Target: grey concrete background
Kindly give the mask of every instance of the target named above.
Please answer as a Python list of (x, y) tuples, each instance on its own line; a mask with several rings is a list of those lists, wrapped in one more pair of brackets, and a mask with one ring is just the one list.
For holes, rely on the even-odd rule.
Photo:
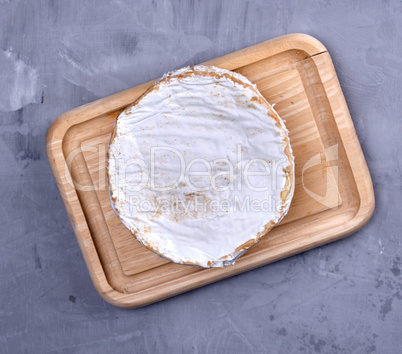
[[(203, 353), (259, 352), (282, 353), (402, 353), (401, 198), (402, 70), (402, 3), (398, 1), (301, 0), (283, 1), (131, 1), (127, 0), (103, 1), (46, 1), (0, 0), (0, 245), (0, 351), (12, 353), (74, 352)], [(357, 233), (343, 240), (150, 306), (134, 310), (124, 310), (113, 307), (102, 300), (92, 285), (47, 160), (45, 149), (45, 139), (48, 128), (58, 115), (75, 107), (155, 78), (170, 69), (207, 60), (283, 34), (301, 31), (315, 36), (327, 46), (334, 61), (373, 179), (376, 197), (376, 210), (369, 224)]]

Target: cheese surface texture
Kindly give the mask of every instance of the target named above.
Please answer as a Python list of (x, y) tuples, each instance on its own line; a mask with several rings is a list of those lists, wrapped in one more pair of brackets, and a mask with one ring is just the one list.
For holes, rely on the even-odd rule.
[(177, 263), (195, 265), (203, 267), (219, 267), (235, 263), (235, 259), (253, 245), (284, 217), (289, 208), (294, 189), (294, 161), (285, 124), (254, 85), (247, 79), (239, 74), (215, 67), (199, 65), (180, 69), (165, 75), (132, 104), (123, 111), (117, 119), (108, 150), (108, 178), (111, 203), (116, 213), (124, 224), (142, 244), (165, 258)]

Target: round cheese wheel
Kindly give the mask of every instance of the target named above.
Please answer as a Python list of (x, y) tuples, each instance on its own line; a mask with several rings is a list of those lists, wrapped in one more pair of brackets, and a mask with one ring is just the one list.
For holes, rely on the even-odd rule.
[(242, 75), (215, 67), (202, 65), (180, 69), (166, 74), (120, 114), (116, 122), (108, 150), (108, 180), (112, 206), (123, 223), (143, 245), (165, 258), (177, 263), (207, 267), (220, 267), (232, 264), (239, 256), (256, 243), (275, 225), (281, 220), (288, 211), (294, 191), (294, 161), (287, 131), (283, 121), (252, 83)]

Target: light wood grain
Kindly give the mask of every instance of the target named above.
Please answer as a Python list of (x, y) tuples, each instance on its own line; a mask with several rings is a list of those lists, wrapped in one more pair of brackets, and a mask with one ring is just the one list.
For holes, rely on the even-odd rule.
[[(239, 72), (256, 84), (262, 93), (287, 123), (296, 164), (296, 186), (294, 198), (289, 212), (283, 221), (232, 266), (220, 269), (204, 269), (174, 264), (159, 257), (142, 246), (121, 223), (111, 209), (106, 183), (106, 149), (116, 116), (150, 86), (150, 82), (77, 108), (60, 116), (49, 129), (47, 144), (48, 157), (90, 274), (97, 291), (110, 303), (122, 307), (135, 307), (145, 305), (269, 263), (344, 237), (360, 228), (369, 220), (374, 208), (374, 197), (371, 179), (331, 59), (324, 46), (314, 38), (301, 34), (293, 34), (271, 40), (213, 60), (206, 63)], [(319, 158), (319, 163), (306, 170), (306, 165), (316, 154)], [(333, 196), (324, 202), (316, 196)], [(329, 162), (333, 156), (335, 146), (337, 158)]]

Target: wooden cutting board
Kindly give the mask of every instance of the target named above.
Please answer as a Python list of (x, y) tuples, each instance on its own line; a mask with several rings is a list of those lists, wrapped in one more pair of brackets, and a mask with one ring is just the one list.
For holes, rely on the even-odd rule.
[(115, 120), (121, 111), (147, 89), (153, 81), (74, 109), (60, 116), (49, 129), (47, 140), (48, 157), (87, 266), (95, 286), (104, 299), (114, 305), (122, 307), (136, 307), (146, 305), (301, 252), (347, 236), (362, 227), (371, 217), (374, 207), (374, 195), (370, 175), (340, 86), (331, 59), (326, 49), (318, 40), (303, 34), (292, 34), (264, 42), (205, 63), (241, 73), (253, 82), (286, 122), (289, 131), (296, 164), (296, 186), (293, 201), (288, 215), (259, 243), (238, 259), (235, 265), (224, 268), (204, 269), (172, 263), (161, 258), (141, 245), (124, 226), (112, 210), (109, 200), (106, 178), (106, 150)]

